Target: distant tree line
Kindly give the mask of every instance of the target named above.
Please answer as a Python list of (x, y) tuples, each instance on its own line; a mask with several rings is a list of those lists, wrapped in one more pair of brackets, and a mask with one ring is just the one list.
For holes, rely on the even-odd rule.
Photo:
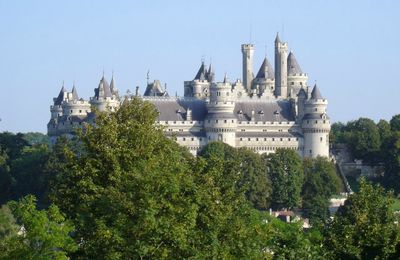
[(338, 144), (345, 144), (349, 149), (351, 154), (355, 159), (359, 159), (366, 163), (374, 165), (381, 164), (386, 168), (384, 174), (379, 181), (385, 188), (394, 190), (396, 194), (400, 193), (400, 114), (392, 117), (390, 121), (381, 120), (377, 123), (370, 119), (366, 118), (361, 118), (357, 120), (349, 122), (345, 124), (340, 122), (332, 124), (331, 137), (331, 142), (334, 148)]
[[(129, 259), (144, 258), (169, 259), (173, 258), (272, 259), (348, 259), (395, 258), (400, 251), (397, 225), (391, 207), (391, 195), (380, 188), (363, 181), (359, 193), (351, 196), (332, 222), (329, 217), (328, 210), (329, 198), (340, 191), (340, 183), (333, 164), (325, 158), (308, 159), (303, 161), (295, 151), (281, 148), (274, 154), (260, 155), (244, 148), (236, 149), (222, 143), (210, 143), (195, 158), (184, 148), (164, 136), (162, 127), (154, 124), (158, 113), (152, 104), (134, 98), (112, 114), (98, 113), (95, 125), (86, 125), (84, 130), (78, 130), (75, 139), (60, 138), (52, 148), (39, 136), (30, 139), (21, 134), (0, 133), (1, 161), (1, 200), (4, 204), (0, 210), (0, 259)], [(268, 208), (278, 209), (302, 208), (303, 215), (311, 219), (314, 228), (303, 230), (300, 223), (285, 223), (268, 215)]]

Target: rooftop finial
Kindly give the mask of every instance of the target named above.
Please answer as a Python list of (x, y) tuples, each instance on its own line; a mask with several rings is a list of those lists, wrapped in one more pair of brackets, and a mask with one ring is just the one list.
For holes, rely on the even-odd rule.
[(147, 73), (147, 86), (149, 83), (149, 79), (150, 77), (149, 76), (150, 70), (148, 70)]
[(102, 73), (102, 77), (104, 80), (105, 72), (104, 67)]

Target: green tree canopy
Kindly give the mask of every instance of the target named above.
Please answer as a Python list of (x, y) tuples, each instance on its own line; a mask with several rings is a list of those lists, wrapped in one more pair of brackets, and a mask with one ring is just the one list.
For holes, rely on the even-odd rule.
[(398, 115), (395, 115), (391, 118), (390, 123), (390, 124), (392, 131), (400, 131), (400, 114), (396, 114)]
[[(17, 234), (15, 227), (0, 243), (0, 258), (5, 259), (67, 259), (68, 254), (75, 251), (77, 246), (69, 234), (73, 231), (73, 227), (60, 212), (57, 206), (51, 205), (48, 210), (36, 210), (36, 199), (32, 196), (28, 196), (17, 202), (15, 201), (8, 203), (13, 215), (21, 227)], [(13, 226), (12, 220), (9, 220)]]
[(392, 200), (382, 187), (375, 187), (367, 183), (363, 178), (360, 183), (360, 188), (359, 192), (349, 196), (344, 205), (340, 207), (331, 223), (327, 226), (327, 230), (325, 236), (325, 245), (332, 259), (386, 259), (394, 257), (399, 240), (399, 228), (395, 221), (394, 215), (390, 208), (392, 204)]
[(330, 199), (333, 194), (337, 194), (340, 190), (341, 184), (339, 177), (337, 176), (334, 164), (324, 157), (318, 157), (315, 159), (305, 159), (303, 163), (305, 176), (305, 180), (302, 189), (302, 193), (303, 203), (302, 208), (304, 216), (310, 219), (311, 222), (321, 221), (325, 221), (329, 216), (328, 208)]
[(274, 153), (267, 155), (263, 155), (273, 187), (271, 198), (271, 205), (273, 209), (291, 208), (299, 206), (301, 201), (300, 198), (301, 189), (303, 184), (304, 175), (301, 158), (296, 151), (289, 149), (277, 149), (276, 153)]

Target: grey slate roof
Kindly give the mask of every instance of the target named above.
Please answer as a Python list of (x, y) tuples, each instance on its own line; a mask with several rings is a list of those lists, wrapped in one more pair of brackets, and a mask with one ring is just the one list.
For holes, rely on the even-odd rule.
[[(252, 111), (254, 111), (254, 121), (276, 121), (283, 122), (294, 121), (295, 118), (292, 112), (292, 106), (290, 102), (285, 100), (279, 100), (277, 101), (268, 102), (262, 101), (237, 101), (234, 109), (234, 113), (229, 115), (222, 115), (225, 118), (232, 118), (236, 117), (239, 121), (251, 121)], [(192, 111), (192, 121), (203, 121), (207, 118), (220, 118), (221, 115), (216, 114), (207, 114), (206, 102), (203, 100), (194, 99), (156, 98), (149, 98), (144, 99), (155, 105), (160, 114), (158, 118), (159, 121), (182, 121), (186, 119), (186, 111), (189, 107)]]
[(65, 96), (66, 89), (64, 87), (64, 85), (63, 85), (58, 96), (54, 102), (54, 105), (61, 105), (63, 100), (64, 100)]
[(307, 97), (307, 94), (303, 87), (302, 86), (298, 93), (298, 97), (299, 96)]
[(118, 91), (115, 84), (114, 77), (113, 75), (110, 83), (110, 90), (112, 94), (117, 95), (118, 95)]
[(276, 34), (275, 43), (280, 42), (281, 42), (279, 37), (279, 33)]
[(234, 112), (239, 121), (251, 121), (252, 111), (254, 111), (254, 120), (257, 121), (294, 121), (295, 118), (292, 112), (292, 106), (290, 102), (286, 100), (280, 100), (276, 101), (267, 102), (263, 101), (238, 101), (235, 105)]
[(271, 65), (267, 59), (267, 57), (266, 56), (256, 76), (256, 78), (261, 79), (274, 79), (274, 71)]
[(186, 119), (186, 113), (188, 107), (192, 110), (192, 121), (204, 121), (207, 111), (206, 104), (204, 100), (192, 99), (182, 99), (168, 98), (164, 99), (160, 98), (146, 98), (144, 99), (150, 102), (155, 105), (160, 114), (159, 113), (158, 121), (182, 121)]
[[(308, 113), (310, 114), (306, 114), (303, 118), (303, 120), (310, 120), (317, 119), (321, 119), (323, 114), (315, 113)], [(329, 119), (328, 115), (325, 114), (327, 119)]]
[(77, 91), (75, 87), (75, 85), (74, 85), (72, 90), (72, 94), (73, 100), (78, 100), (79, 99)]
[(144, 93), (144, 96), (156, 96), (160, 97), (161, 96), (168, 96), (168, 93), (162, 89), (161, 84), (159, 80), (154, 80), (154, 82), (148, 84), (146, 89)]
[(290, 52), (287, 59), (287, 67), (288, 75), (299, 74), (303, 73), (293, 53), (294, 52)]
[(319, 90), (319, 89), (316, 84), (315, 84), (311, 94), (311, 98), (314, 99), (323, 99), (323, 98)]
[(98, 87), (94, 89), (95, 93), (95, 97), (98, 98), (103, 97), (101, 98), (112, 97), (112, 93), (111, 92), (110, 87), (107, 81), (103, 76), (100, 81)]
[(207, 70), (205, 65), (203, 61), (194, 79), (195, 80), (206, 80), (207, 78)]
[(215, 73), (211, 63), (210, 62), (209, 68), (206, 75), (208, 76), (206, 77), (209, 82), (214, 82), (215, 78)]

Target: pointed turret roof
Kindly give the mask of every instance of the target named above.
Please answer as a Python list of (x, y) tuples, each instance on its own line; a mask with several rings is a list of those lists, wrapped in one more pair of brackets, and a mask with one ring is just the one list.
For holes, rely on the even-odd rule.
[(95, 97), (98, 98), (103, 97), (101, 98), (112, 97), (112, 95), (109, 84), (103, 75), (99, 83), (98, 88), (95, 88)]
[(146, 96), (169, 96), (166, 90), (163, 90), (161, 84), (159, 80), (154, 80), (154, 82), (148, 84), (146, 89), (143, 95)]
[(110, 84), (110, 89), (111, 93), (117, 96), (118, 96), (118, 90), (115, 84), (114, 77), (114, 75), (112, 75), (112, 78)]
[(301, 97), (299, 96), (306, 97), (307, 95), (307, 94), (304, 88), (302, 86), (301, 89), (299, 91), (297, 96), (298, 96)]
[(229, 83), (229, 79), (227, 75), (227, 73), (225, 73), (223, 83)]
[(267, 58), (266, 56), (257, 74), (256, 78), (259, 79), (274, 79), (274, 72), (272, 67)]
[(72, 90), (72, 96), (73, 100), (78, 100), (79, 99), (78, 94), (74, 83)]
[(277, 32), (275, 40), (275, 43), (281, 42), (279, 37), (279, 33)]
[(312, 99), (323, 99), (323, 98), (319, 90), (319, 89), (316, 84), (315, 84), (312, 91), (311, 96)]
[(214, 70), (211, 63), (210, 62), (209, 68), (207, 72), (207, 79), (209, 82), (213, 82), (215, 78), (215, 75)]
[(57, 98), (54, 101), (54, 105), (61, 105), (61, 104), (65, 98), (66, 88), (65, 90), (64, 84), (64, 82)]
[(194, 79), (195, 80), (205, 80), (207, 75), (207, 70), (205, 65), (203, 61)]
[(300, 74), (303, 73), (295, 57), (293, 52), (291, 51), (288, 56), (287, 61), (287, 67), (288, 75)]

